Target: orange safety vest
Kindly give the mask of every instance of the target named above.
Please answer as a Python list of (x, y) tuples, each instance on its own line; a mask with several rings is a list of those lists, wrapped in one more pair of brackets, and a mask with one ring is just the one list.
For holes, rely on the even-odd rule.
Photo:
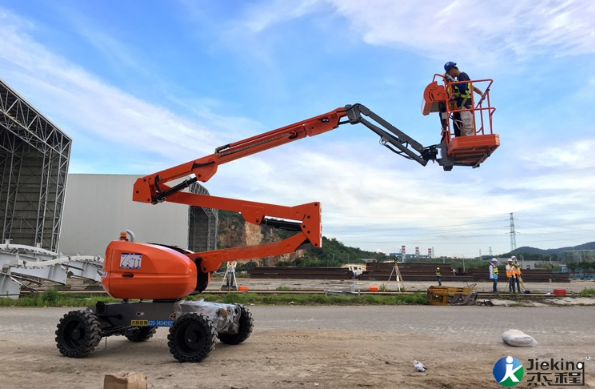
[(510, 265), (506, 265), (506, 275), (508, 278), (512, 277), (516, 277), (516, 270), (515, 272), (514, 266)]
[(520, 266), (516, 265), (515, 267), (514, 265), (514, 272), (515, 276), (520, 276), (521, 274), (521, 270)]

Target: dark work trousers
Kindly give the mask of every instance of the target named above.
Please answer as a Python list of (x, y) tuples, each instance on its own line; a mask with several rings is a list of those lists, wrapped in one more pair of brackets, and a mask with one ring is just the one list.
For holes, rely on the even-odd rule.
[(516, 289), (515, 285), (516, 281), (516, 277), (510, 277), (508, 281), (509, 281), (509, 292), (516, 293)]
[(453, 128), (455, 137), (457, 137), (461, 136), (460, 126), (462, 126), (461, 117), (460, 112), (456, 112), (452, 114), (453, 122)]

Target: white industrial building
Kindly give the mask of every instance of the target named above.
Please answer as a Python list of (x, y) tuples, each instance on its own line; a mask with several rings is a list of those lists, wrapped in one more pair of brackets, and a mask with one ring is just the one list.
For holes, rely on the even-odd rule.
[[(69, 174), (64, 205), (62, 228), (60, 236), (60, 252), (65, 254), (104, 255), (105, 249), (110, 241), (119, 239), (120, 233), (129, 230), (133, 231), (138, 242), (161, 243), (190, 249), (194, 251), (213, 250), (216, 246), (216, 211), (165, 202), (155, 205), (132, 201), (133, 184), (140, 175)], [(195, 184), (204, 194), (205, 190), (200, 186)]]

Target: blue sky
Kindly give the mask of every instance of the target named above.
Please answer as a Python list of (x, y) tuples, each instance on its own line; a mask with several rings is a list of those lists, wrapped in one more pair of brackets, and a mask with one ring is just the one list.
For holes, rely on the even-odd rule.
[(362, 125), (350, 126), (224, 165), (205, 186), (213, 195), (288, 205), (320, 201), (323, 207), (324, 235), (364, 249), (395, 252), (404, 244), (411, 253), (417, 245), (423, 254), (431, 247), (437, 255), (473, 256), (510, 251), (509, 214), (514, 212), (517, 246), (555, 248), (595, 241), (595, 138), (593, 108), (595, 104), (595, 3), (586, 1), (524, 1), (479, 2), (468, 0), (435, 2), (378, 0), (148, 1), (4, 0), (0, 4), (0, 77), (73, 139), (70, 173), (123, 174), (145, 175), (212, 153), (215, 147), (315, 116), (348, 104), (362, 103), (424, 145), (439, 143), (438, 117), (420, 115), (422, 92), (446, 61), (454, 61), (474, 79), (492, 78), (491, 98), (496, 110), (493, 127), (501, 139), (501, 147), (479, 169), (457, 168), (445, 173), (436, 163), (424, 167), (402, 158), (379, 146), (377, 137)]

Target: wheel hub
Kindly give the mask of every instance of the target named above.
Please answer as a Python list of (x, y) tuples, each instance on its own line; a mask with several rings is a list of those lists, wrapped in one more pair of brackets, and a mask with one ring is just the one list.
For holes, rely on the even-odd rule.
[(188, 333), (187, 334), (187, 338), (186, 340), (189, 345), (195, 344), (198, 342), (199, 338), (198, 334), (196, 332), (192, 331)]
[(71, 339), (76, 341), (81, 339), (82, 337), (82, 331), (78, 327), (74, 329), (71, 334)]

